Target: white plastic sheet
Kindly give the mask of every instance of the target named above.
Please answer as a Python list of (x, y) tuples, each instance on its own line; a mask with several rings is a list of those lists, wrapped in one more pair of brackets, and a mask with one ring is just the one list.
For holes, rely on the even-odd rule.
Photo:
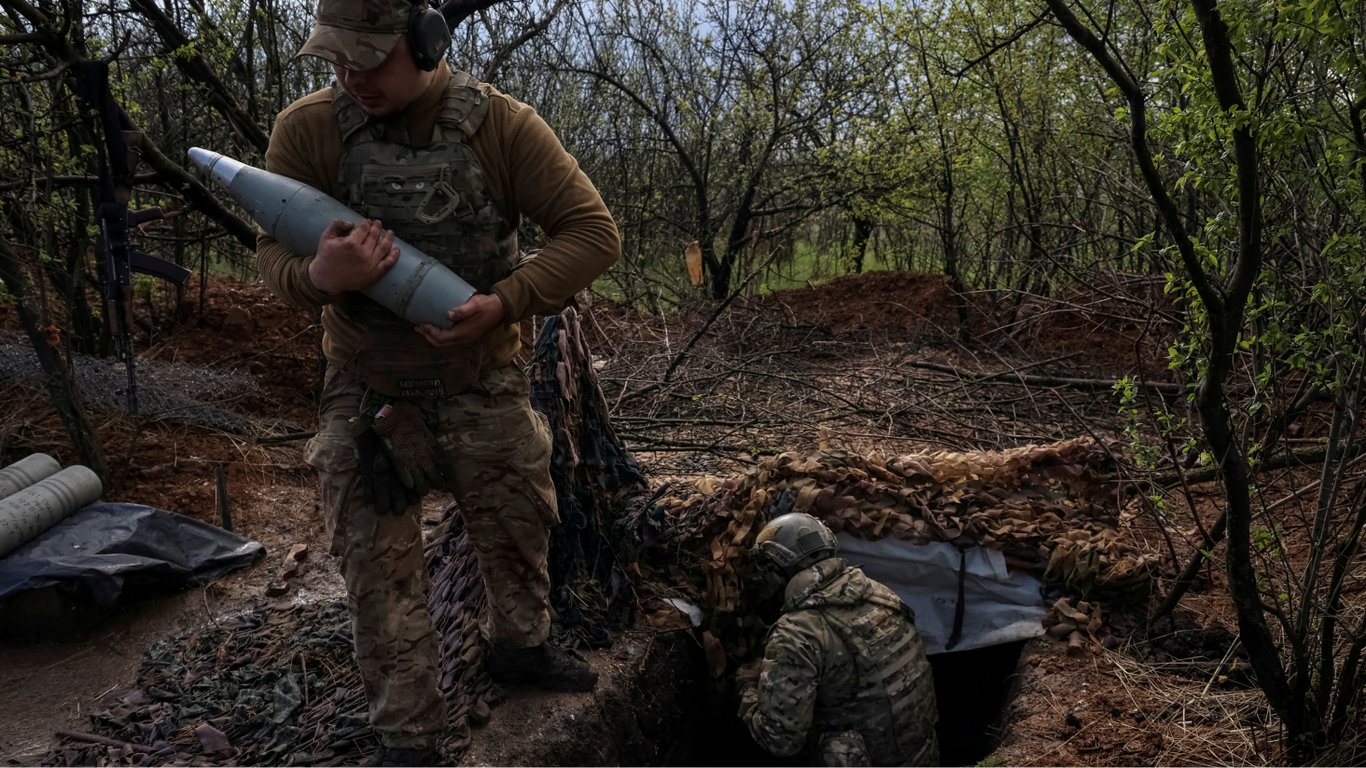
[(953, 630), (958, 594), (960, 551), (948, 543), (936, 542), (920, 545), (892, 539), (866, 540), (840, 535), (840, 556), (863, 569), (864, 573), (895, 591), (915, 612), (917, 626), (929, 655), (982, 648), (1040, 636), (1044, 631), (1041, 623), (1046, 611), (1041, 582), (1031, 574), (1008, 570), (1003, 555), (995, 550), (975, 546), (966, 550), (965, 608), (961, 637), (953, 649), (945, 649)]

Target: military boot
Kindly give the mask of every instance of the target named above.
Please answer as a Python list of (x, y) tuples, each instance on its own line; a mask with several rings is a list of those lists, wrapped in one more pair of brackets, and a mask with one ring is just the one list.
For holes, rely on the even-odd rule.
[(494, 681), (503, 685), (528, 685), (551, 691), (572, 692), (592, 691), (599, 675), (581, 657), (549, 643), (527, 648), (508, 648), (495, 645), (491, 650), (488, 659), (489, 672)]
[(435, 747), (393, 747), (381, 745), (378, 749), (364, 765), (369, 766), (384, 766), (407, 767), (436, 766), (441, 764), (440, 754)]

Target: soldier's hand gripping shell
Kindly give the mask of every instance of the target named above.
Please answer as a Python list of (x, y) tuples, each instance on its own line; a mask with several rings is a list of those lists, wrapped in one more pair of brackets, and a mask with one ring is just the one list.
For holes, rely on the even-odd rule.
[(354, 436), (359, 465), (358, 470), (364, 491), (370, 498), (379, 514), (402, 515), (420, 500), (420, 496), (405, 485), (387, 448), (382, 437), (371, 428), (370, 418), (360, 418)]
[(753, 685), (757, 685), (759, 681), (762, 668), (762, 658), (751, 661), (741, 666), (736, 672), (736, 682), (741, 687)]
[(420, 408), (409, 402), (400, 400), (381, 407), (374, 416), (372, 429), (382, 440), (404, 485), (420, 498), (432, 489), (447, 489), (451, 487), (445, 474), (446, 463), (441, 460), (435, 438), (425, 423)]

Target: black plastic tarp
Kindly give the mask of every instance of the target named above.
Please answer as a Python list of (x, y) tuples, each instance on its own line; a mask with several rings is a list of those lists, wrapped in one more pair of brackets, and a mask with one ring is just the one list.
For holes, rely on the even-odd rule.
[(225, 530), (175, 513), (143, 505), (124, 503), (96, 503), (80, 509), (44, 533), (0, 559), (0, 624), (17, 623), (21, 617), (8, 611), (22, 604), (25, 614), (31, 613), (35, 594), (46, 595), (43, 604), (51, 603), (54, 592), (66, 606), (76, 605), (102, 613), (129, 601), (199, 585), (255, 562), (265, 553), (263, 545)]

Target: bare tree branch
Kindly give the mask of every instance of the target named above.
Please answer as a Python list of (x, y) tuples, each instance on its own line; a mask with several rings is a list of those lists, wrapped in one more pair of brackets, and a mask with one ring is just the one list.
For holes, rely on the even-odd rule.
[(154, 0), (130, 0), (130, 4), (149, 22), (161, 39), (168, 53), (175, 53), (169, 57), (187, 78), (206, 87), (209, 102), (225, 118), (236, 135), (248, 146), (263, 154), (268, 144), (268, 135), (245, 110), (222, 81), (198, 53), (187, 54), (186, 49), (192, 43), (173, 21), (159, 8)]
[(449, 0), (441, 4), (439, 10), (446, 19), (449, 27), (453, 29), (469, 17), (479, 12), (505, 1), (503, 0)]

